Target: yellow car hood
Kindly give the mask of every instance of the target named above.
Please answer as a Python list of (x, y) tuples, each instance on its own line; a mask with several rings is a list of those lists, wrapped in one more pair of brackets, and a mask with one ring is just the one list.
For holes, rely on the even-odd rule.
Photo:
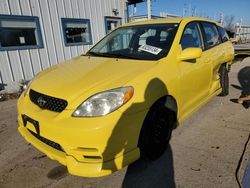
[(35, 90), (41, 93), (59, 98), (66, 99), (69, 103), (73, 100), (82, 95), (87, 91), (91, 89), (93, 90), (92, 96), (94, 92), (98, 92), (124, 86), (126, 83), (142, 73), (153, 67), (156, 63), (155, 61), (135, 60), (121, 59), (109, 58), (97, 57), (79, 56), (69, 61), (51, 67), (40, 73), (33, 81), (31, 85), (31, 89)]

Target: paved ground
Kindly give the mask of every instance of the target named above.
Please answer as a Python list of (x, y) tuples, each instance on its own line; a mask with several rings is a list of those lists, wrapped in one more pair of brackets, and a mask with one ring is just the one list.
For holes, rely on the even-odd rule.
[(235, 60), (241, 60), (246, 57), (249, 57), (250, 55), (250, 43), (243, 43), (245, 44), (240, 44), (234, 45), (234, 49), (235, 49), (236, 56)]
[[(171, 146), (160, 159), (154, 162), (142, 161), (141, 160), (118, 172), (106, 177), (93, 179), (76, 177), (67, 173), (66, 168), (62, 166), (58, 163), (49, 159), (30, 145), (26, 143), (22, 137), (17, 133), (16, 112), (16, 101), (13, 100), (0, 103), (0, 187), (5, 188), (20, 187), (24, 188), (29, 187), (58, 187), (62, 188), (71, 187), (80, 187), (87, 188), (104, 187), (108, 188), (117, 187), (134, 187), (143, 188), (150, 187), (161, 188), (165, 187), (192, 188), (196, 187), (209, 188), (237, 188), (236, 175), (240, 183), (242, 180), (244, 171), (250, 157), (250, 145), (248, 145), (250, 129), (250, 108), (247, 110), (242, 106), (229, 100), (241, 96), (242, 88), (237, 76), (239, 71), (246, 67), (250, 68), (250, 57), (241, 63), (234, 64), (230, 73), (231, 83), (234, 87), (230, 86), (230, 95), (224, 98), (218, 97), (215, 98), (192, 116), (188, 121), (174, 131), (171, 142)], [(239, 78), (242, 79), (242, 74)]]
[(234, 45), (234, 48), (237, 49), (250, 49), (250, 43), (245, 43), (243, 44), (238, 44)]

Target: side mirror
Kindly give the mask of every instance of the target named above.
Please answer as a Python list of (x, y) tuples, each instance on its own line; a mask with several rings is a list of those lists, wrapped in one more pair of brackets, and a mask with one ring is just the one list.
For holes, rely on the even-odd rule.
[(183, 50), (179, 56), (178, 59), (182, 61), (193, 60), (201, 57), (202, 53), (202, 50), (199, 48), (187, 48)]

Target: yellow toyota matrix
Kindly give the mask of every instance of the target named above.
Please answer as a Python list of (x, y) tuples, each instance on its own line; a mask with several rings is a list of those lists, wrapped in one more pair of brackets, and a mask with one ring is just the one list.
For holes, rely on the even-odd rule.
[(153, 160), (162, 155), (167, 147), (171, 136), (172, 129), (182, 122), (212, 98), (217, 95), (226, 96), (229, 91), (229, 80), (228, 73), (230, 65), (234, 57), (233, 47), (224, 28), (219, 24), (211, 20), (196, 17), (186, 18), (162, 19), (131, 23), (126, 24), (114, 30), (101, 40), (86, 53), (60, 64), (51, 67), (41, 72), (27, 85), (26, 89), (20, 97), (18, 103), (18, 129), (22, 136), (35, 147), (52, 159), (57, 161), (66, 166), (70, 174), (86, 177), (95, 177), (108, 175), (135, 161), (143, 156)]

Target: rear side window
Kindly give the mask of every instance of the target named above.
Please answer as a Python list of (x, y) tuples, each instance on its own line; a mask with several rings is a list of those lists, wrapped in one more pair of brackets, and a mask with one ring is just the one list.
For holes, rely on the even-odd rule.
[(210, 48), (214, 47), (215, 46), (220, 43), (220, 39), (218, 31), (216, 25), (211, 23), (205, 22), (203, 22), (201, 23), (204, 30), (205, 36), (205, 44), (207, 49)]
[(221, 38), (223, 43), (224, 42), (225, 42), (229, 40), (229, 37), (227, 33), (224, 28), (223, 28), (219, 26), (218, 25), (218, 30)]
[(187, 25), (183, 33), (181, 40), (181, 45), (183, 50), (187, 48), (193, 47), (198, 48), (202, 48), (202, 45), (200, 32), (198, 24), (194, 22), (192, 22)]

